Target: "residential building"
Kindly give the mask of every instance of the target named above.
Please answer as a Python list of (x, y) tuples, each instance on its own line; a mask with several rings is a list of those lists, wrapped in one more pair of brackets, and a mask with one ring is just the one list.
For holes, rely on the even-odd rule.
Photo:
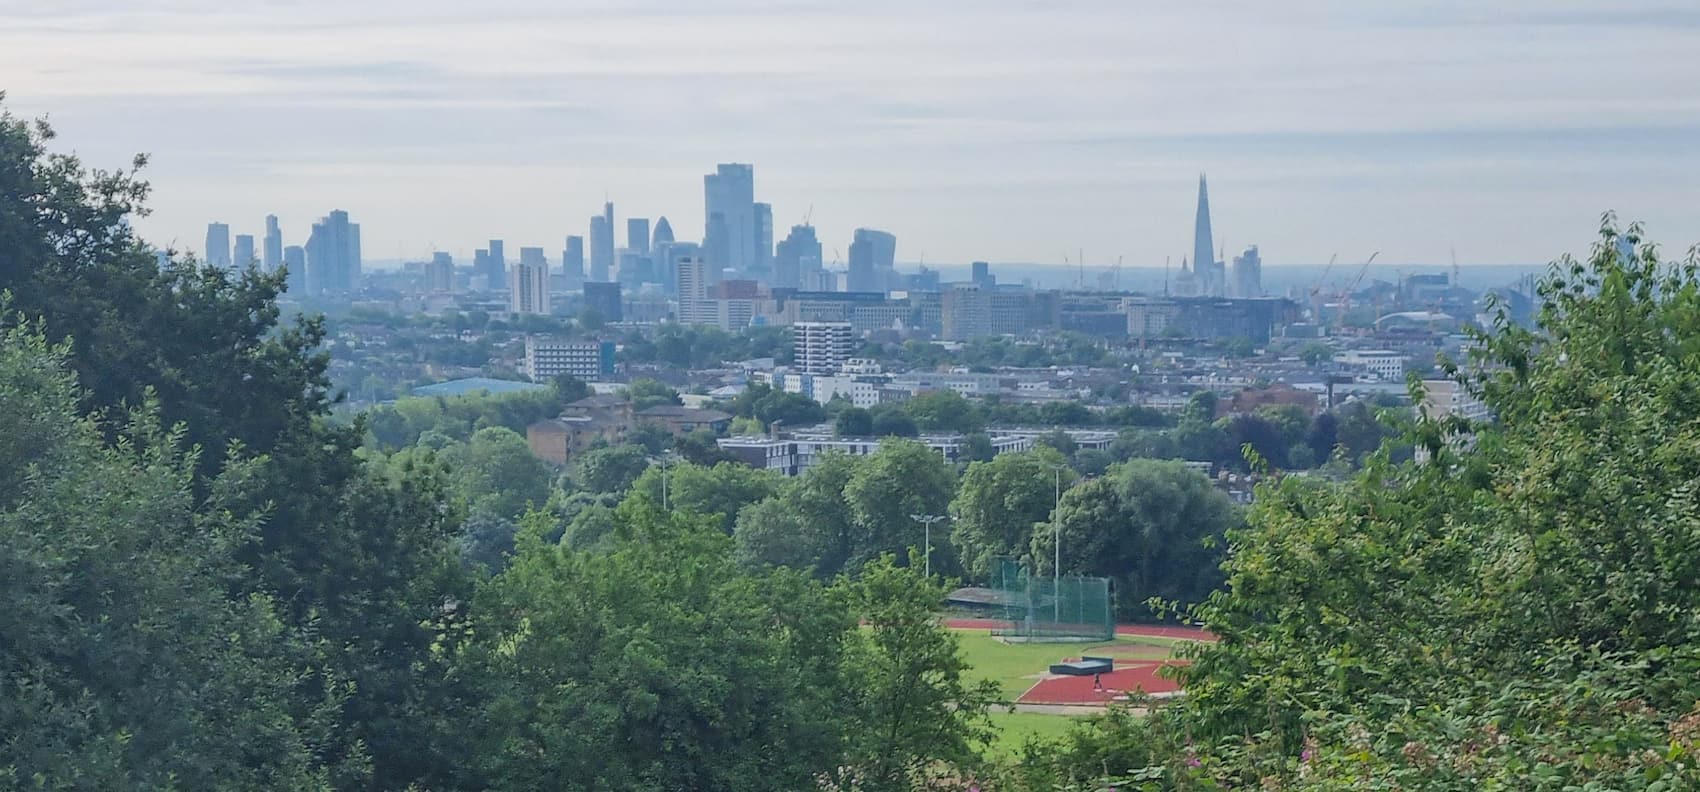
[(637, 412), (635, 418), (637, 422), (655, 423), (664, 427), (676, 437), (682, 437), (698, 430), (708, 430), (717, 434), (725, 432), (729, 426), (733, 416), (722, 411), (707, 409), (697, 409), (673, 405), (659, 405)]
[(1400, 383), (1404, 381), (1405, 358), (1403, 354), (1392, 350), (1347, 350), (1336, 354), (1333, 362), (1350, 370), (1366, 373), (1384, 382)]
[(801, 322), (792, 325), (794, 341), (794, 368), (802, 373), (825, 375), (837, 373), (854, 352), (854, 338), (851, 324), (846, 322)]
[(704, 324), (716, 324), (716, 307), (708, 295), (707, 272), (708, 265), (702, 256), (678, 256), (674, 262), (676, 277), (676, 292), (679, 304), (677, 319), (681, 324), (689, 325)]
[(992, 335), (992, 292), (973, 283), (955, 283), (947, 285), (942, 294), (942, 337), (947, 340), (963, 340)]
[(534, 381), (543, 382), (565, 374), (584, 380), (597, 380), (615, 373), (615, 344), (611, 341), (560, 341), (528, 336), (525, 342), (524, 372)]
[(215, 222), (208, 225), (204, 251), (205, 263), (211, 266), (227, 270), (232, 268), (231, 243), (229, 226), (224, 223)]
[(605, 322), (622, 322), (622, 291), (620, 283), (610, 282), (586, 282), (582, 284), (583, 306), (586, 310), (596, 312)]
[(539, 247), (522, 247), (520, 251), (520, 259), (511, 272), (509, 288), (510, 311), (517, 314), (548, 315), (550, 310), (548, 267), (543, 249)]
[(608, 444), (618, 444), (632, 427), (633, 417), (630, 401), (621, 396), (596, 395), (566, 405), (561, 416), (533, 423), (527, 427), (527, 439), (533, 453), (544, 460), (561, 466), (599, 441)]
[(267, 215), (265, 219), (265, 230), (261, 263), (263, 270), (268, 273), (276, 271), (283, 263), (283, 247), (281, 232), (278, 219), (275, 215)]
[(448, 293), (454, 291), (454, 265), (452, 255), (446, 252), (434, 252), (432, 259), (427, 265), (425, 271), (425, 291), (432, 293)]
[(237, 234), (235, 238), (232, 266), (234, 269), (241, 270), (254, 267), (258, 263), (256, 258), (255, 239), (252, 235), (244, 234)]

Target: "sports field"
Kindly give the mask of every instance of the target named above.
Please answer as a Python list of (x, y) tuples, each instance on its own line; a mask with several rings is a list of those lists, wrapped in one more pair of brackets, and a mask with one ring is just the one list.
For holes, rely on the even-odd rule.
[[(1193, 640), (1210, 640), (1211, 635), (1187, 628), (1131, 626), (1119, 629), (1114, 641), (1070, 644), (1002, 643), (992, 635), (992, 627), (1002, 624), (955, 619), (947, 623), (958, 636), (960, 652), (972, 667), (967, 676), (972, 680), (989, 679), (997, 682), (1004, 701), (1021, 705), (1015, 713), (999, 707), (992, 716), (1001, 735), (994, 750), (1002, 754), (1012, 753), (1030, 737), (1051, 738), (1065, 734), (1073, 718), (1098, 713), (1105, 704), (1133, 693), (1161, 695), (1173, 693), (1178, 685), (1161, 675), (1162, 666), (1179, 663), (1173, 656), (1175, 647)], [(1102, 690), (1096, 689), (1094, 677), (1050, 676), (1047, 671), (1050, 664), (1078, 658), (1084, 655), (1115, 657), (1115, 670), (1102, 676)]]

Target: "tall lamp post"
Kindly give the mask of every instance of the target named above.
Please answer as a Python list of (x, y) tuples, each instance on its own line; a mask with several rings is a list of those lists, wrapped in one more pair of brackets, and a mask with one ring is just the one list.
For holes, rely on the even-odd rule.
[(665, 452), (658, 457), (650, 457), (649, 462), (660, 465), (661, 473), (661, 486), (663, 498), (663, 509), (670, 512), (670, 503), (668, 483), (667, 466), (672, 456), (672, 452)]
[(930, 579), (930, 529), (932, 524), (949, 518), (945, 515), (933, 515), (911, 514), (910, 518), (918, 523), (922, 524), (924, 528), (924, 542), (925, 574)]
[(1053, 573), (1053, 621), (1060, 623), (1060, 607), (1061, 593), (1060, 588), (1061, 566), (1060, 562), (1061, 552), (1060, 513), (1061, 473), (1068, 468), (1064, 465), (1046, 465), (1054, 471), (1054, 499), (1052, 516), (1054, 556)]

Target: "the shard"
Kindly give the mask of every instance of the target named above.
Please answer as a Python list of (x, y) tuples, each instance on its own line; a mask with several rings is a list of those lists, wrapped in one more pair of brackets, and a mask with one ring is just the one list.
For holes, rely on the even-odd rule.
[(1222, 296), (1224, 284), (1220, 265), (1217, 261), (1214, 249), (1205, 176), (1200, 174), (1197, 209), (1195, 224), (1195, 239), (1192, 260), (1200, 296)]

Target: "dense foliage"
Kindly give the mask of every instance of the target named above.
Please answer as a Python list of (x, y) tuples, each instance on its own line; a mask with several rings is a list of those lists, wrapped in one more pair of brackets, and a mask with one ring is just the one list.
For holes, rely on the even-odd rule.
[(1624, 237), (1608, 222), (1589, 261), (1561, 260), (1540, 287), (1546, 302), (1535, 330), (1500, 321), (1453, 372), (1485, 400), (1498, 419), (1480, 426), (1436, 415), (1413, 430), (1428, 460), (1394, 465), (1384, 454), (1353, 480), (1340, 485), (1292, 479), (1263, 493), (1244, 530), (1231, 531), (1226, 586), (1194, 613), (1222, 639), (1197, 650), (1183, 703), (1145, 721), (1114, 719), (1033, 760), (1024, 783), (1043, 788), (1099, 789), (1106, 770), (1130, 788), (1685, 789), (1700, 784), (1700, 559), (1694, 483), (1700, 458), (1700, 259), (1664, 264), (1633, 228)]

